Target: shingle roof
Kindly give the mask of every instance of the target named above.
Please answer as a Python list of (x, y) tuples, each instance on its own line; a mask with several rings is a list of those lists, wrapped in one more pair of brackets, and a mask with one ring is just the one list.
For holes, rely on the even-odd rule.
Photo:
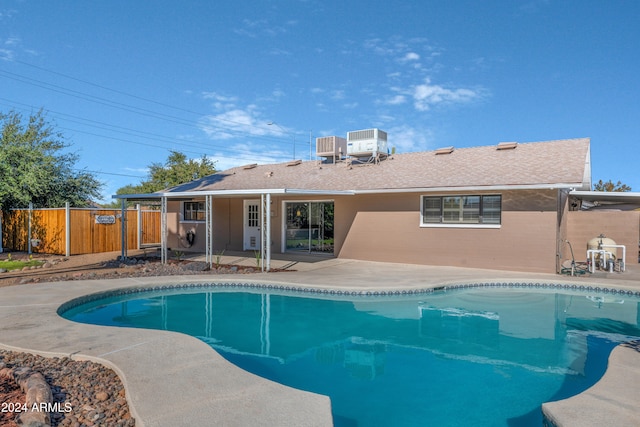
[(376, 164), (350, 164), (344, 161), (333, 164), (321, 164), (316, 161), (307, 161), (294, 165), (287, 163), (256, 165), (232, 168), (201, 179), (172, 188), (169, 192), (268, 189), (286, 189), (340, 191), (397, 191), (414, 189), (487, 187), (570, 186), (581, 189), (590, 184), (590, 140), (586, 138), (527, 143), (518, 143), (515, 148), (499, 149), (497, 145), (454, 149), (450, 154), (438, 154), (434, 151), (396, 154)]

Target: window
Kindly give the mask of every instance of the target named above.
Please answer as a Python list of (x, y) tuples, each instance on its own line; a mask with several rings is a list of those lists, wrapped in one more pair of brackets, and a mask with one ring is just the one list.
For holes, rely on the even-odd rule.
[(205, 202), (184, 202), (183, 209), (183, 221), (205, 221)]
[(259, 227), (259, 205), (251, 204), (249, 205), (248, 206), (248, 216), (247, 214), (248, 227)]
[(501, 222), (501, 195), (477, 195), (459, 196), (455, 196), (439, 196), (435, 197), (423, 196), (422, 203), (422, 224), (486, 224), (499, 225)]

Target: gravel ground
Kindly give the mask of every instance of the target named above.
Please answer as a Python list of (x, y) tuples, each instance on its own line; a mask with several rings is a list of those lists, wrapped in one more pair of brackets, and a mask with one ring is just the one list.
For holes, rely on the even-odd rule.
[[(77, 361), (66, 357), (62, 358), (47, 358), (31, 354), (0, 350), (0, 363), (4, 363), (8, 368), (21, 367), (26, 367), (43, 374), (52, 391), (54, 403), (59, 403), (60, 412), (51, 413), (51, 426), (112, 426), (116, 427), (135, 426), (135, 421), (130, 414), (125, 395), (125, 390), (120, 379), (114, 371), (100, 364), (88, 361)], [(16, 395), (11, 395), (9, 389), (6, 396), (0, 395), (0, 400), (5, 398), (14, 399)]]
[[(207, 274), (238, 274), (259, 272), (258, 268), (233, 265), (221, 265), (210, 270), (207, 263), (200, 261), (180, 260), (172, 259), (166, 264), (161, 264), (158, 255), (141, 253), (133, 254), (125, 261), (119, 261), (119, 253), (112, 253), (77, 255), (69, 257), (51, 256), (35, 256), (34, 259), (41, 259), (44, 263), (41, 268), (31, 268), (20, 271), (0, 272), (0, 286), (24, 285), (33, 283), (75, 280), (110, 279), (128, 277), (162, 276)], [(11, 259), (28, 259), (28, 255), (22, 254), (13, 254)], [(0, 259), (5, 259), (9, 254), (1, 254)]]

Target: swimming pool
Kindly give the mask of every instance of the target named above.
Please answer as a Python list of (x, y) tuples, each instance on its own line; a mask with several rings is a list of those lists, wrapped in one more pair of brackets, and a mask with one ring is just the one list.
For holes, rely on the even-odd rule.
[(380, 294), (376, 296), (297, 292), (237, 285), (192, 285), (166, 290), (126, 290), (79, 305), (77, 301), (62, 308), (61, 313), (68, 319), (87, 323), (179, 331), (200, 338), (233, 363), (249, 371), (290, 386), (331, 396), (335, 425), (502, 425), (525, 426), (542, 424), (541, 403), (575, 395), (593, 384), (603, 375), (610, 350), (617, 344), (640, 336), (638, 324), (638, 298), (634, 295), (515, 286), (486, 286), (433, 292)]

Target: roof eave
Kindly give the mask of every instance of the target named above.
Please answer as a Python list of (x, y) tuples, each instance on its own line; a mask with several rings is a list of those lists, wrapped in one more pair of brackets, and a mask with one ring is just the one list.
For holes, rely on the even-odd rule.
[(435, 192), (446, 192), (491, 191), (522, 190), (544, 190), (573, 189), (582, 185), (580, 183), (552, 183), (548, 184), (530, 184), (508, 185), (463, 186), (452, 187), (448, 186), (434, 187), (423, 187), (392, 189), (382, 189), (356, 190), (354, 194), (372, 194), (420, 192), (420, 193)]
[(640, 204), (640, 192), (614, 192), (592, 191), (582, 191), (574, 190), (569, 193), (569, 195), (587, 201), (611, 202), (620, 203), (625, 203)]
[(195, 191), (173, 192), (161, 192), (145, 194), (131, 194), (117, 195), (111, 196), (116, 199), (139, 200), (148, 200), (159, 199), (164, 197), (169, 198), (177, 198), (211, 196), (257, 196), (265, 194), (312, 195), (352, 195), (355, 193), (351, 190), (294, 189), (284, 188), (280, 189), (248, 189), (226, 190), (209, 190)]

